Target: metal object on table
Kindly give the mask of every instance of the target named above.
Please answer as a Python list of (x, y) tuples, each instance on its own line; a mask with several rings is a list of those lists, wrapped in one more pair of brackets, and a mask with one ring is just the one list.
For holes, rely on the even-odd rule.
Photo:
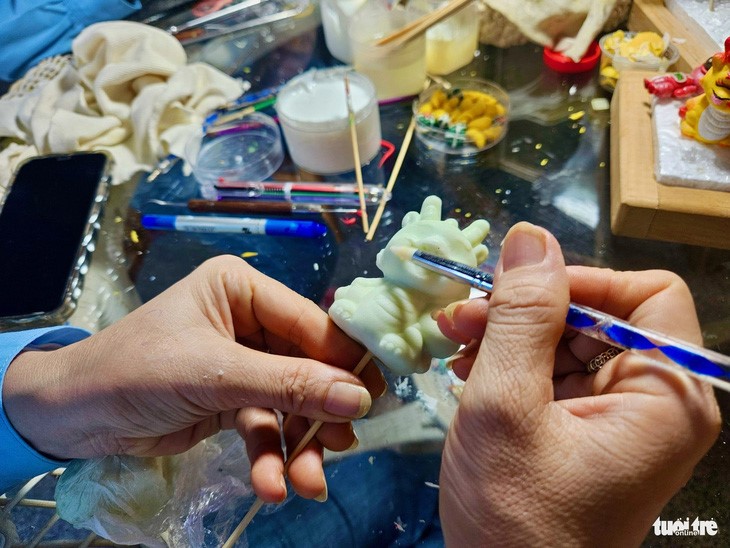
[(161, 28), (176, 37), (183, 45), (187, 45), (211, 39), (226, 34), (257, 28), (261, 26), (295, 17), (313, 9), (313, 5), (307, 0), (243, 0), (218, 10), (195, 17), (194, 12), (186, 10), (180, 11), (174, 11), (154, 20), (152, 24)]

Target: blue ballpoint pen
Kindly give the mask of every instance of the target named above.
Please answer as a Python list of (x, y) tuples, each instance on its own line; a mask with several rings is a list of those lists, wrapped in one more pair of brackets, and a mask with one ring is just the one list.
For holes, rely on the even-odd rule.
[(215, 216), (197, 215), (181, 215), (150, 214), (142, 216), (141, 223), (144, 228), (152, 230), (165, 230), (189, 232), (254, 234), (284, 236), (291, 236), (309, 238), (317, 238), (323, 236), (327, 230), (326, 225), (315, 221)]
[[(666, 335), (634, 326), (624, 320), (585, 306), (570, 303), (566, 320), (567, 326), (585, 335), (623, 349), (641, 354), (653, 362), (666, 366), (668, 362), (678, 366), (723, 390), (730, 391), (730, 357)], [(493, 286), (493, 275), (481, 270), (409, 247), (394, 246), (391, 251), (401, 258), (414, 261), (421, 266), (490, 294)]]

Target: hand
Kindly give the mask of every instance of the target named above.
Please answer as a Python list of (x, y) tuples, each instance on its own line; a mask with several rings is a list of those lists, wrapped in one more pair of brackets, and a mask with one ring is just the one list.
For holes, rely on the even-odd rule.
[(586, 363), (607, 346), (564, 329), (569, 299), (625, 319), (631, 323), (701, 344), (700, 330), (689, 290), (679, 277), (666, 271), (623, 272), (581, 267), (566, 268), (558, 242), (547, 231), (523, 222), (512, 228), (504, 241), (492, 297), (454, 305), (439, 315), (438, 322), (445, 334), (461, 342), (475, 339), (454, 363), (454, 369), (466, 382), (456, 415), (448, 434), (441, 471), (440, 509), (447, 543), (454, 546), (543, 544), (548, 538), (551, 545), (639, 545), (662, 508), (683, 485), (719, 433), (720, 415), (710, 386), (676, 370), (653, 365), (632, 353), (619, 354), (595, 374), (586, 373)]
[(322, 467), (322, 446), (341, 451), (357, 443), (350, 421), (366, 414), (373, 398), (385, 392), (385, 382), (375, 363), (368, 364), (359, 379), (349, 372), (366, 351), (340, 331), (322, 309), (234, 257), (219, 257), (205, 262), (186, 278), (107, 329), (77, 343), (51, 351), (30, 351), (20, 354), (10, 366), (5, 379), (4, 402), (9, 419), (19, 433), (39, 451), (60, 459), (81, 458), (115, 454), (157, 456), (182, 452), (221, 429), (236, 428), (246, 442), (254, 491), (267, 502), (282, 501), (286, 495), (279, 423), (274, 409), (288, 415), (285, 435), (291, 450), (308, 426), (307, 419), (326, 421), (318, 435), (289, 467), (289, 478), (299, 494), (309, 498), (327, 496)]

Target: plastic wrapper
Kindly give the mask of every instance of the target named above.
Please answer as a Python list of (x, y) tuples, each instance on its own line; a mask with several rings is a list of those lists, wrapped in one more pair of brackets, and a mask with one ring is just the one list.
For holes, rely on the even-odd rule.
[(242, 498), (251, 495), (249, 476), (250, 468), (242, 440), (233, 432), (224, 432), (200, 443), (185, 453), (170, 457), (146, 458), (119, 456), (73, 461), (60, 478), (56, 490), (57, 511), (62, 518), (77, 527), (88, 529), (118, 544), (140, 544), (156, 548), (191, 546), (220, 546), (235, 525), (236, 509)]

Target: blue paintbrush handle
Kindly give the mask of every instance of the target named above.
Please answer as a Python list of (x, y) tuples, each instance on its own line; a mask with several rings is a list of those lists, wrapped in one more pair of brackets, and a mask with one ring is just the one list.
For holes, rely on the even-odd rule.
[(717, 378), (730, 378), (730, 357), (712, 351), (669, 336), (633, 326), (625, 321), (591, 308), (571, 303), (566, 320), (568, 326), (584, 334), (624, 349), (655, 355), (660, 360), (664, 357), (672, 362), (697, 374)]
[[(656, 362), (670, 362), (707, 379), (717, 379), (714, 385), (730, 391), (730, 357), (669, 336), (634, 326), (624, 320), (585, 306), (570, 303), (566, 321), (566, 325), (588, 336), (620, 348), (642, 354)], [(492, 291), (493, 275), (476, 268), (418, 250), (411, 250), (407, 257), (424, 267), (488, 293)]]

